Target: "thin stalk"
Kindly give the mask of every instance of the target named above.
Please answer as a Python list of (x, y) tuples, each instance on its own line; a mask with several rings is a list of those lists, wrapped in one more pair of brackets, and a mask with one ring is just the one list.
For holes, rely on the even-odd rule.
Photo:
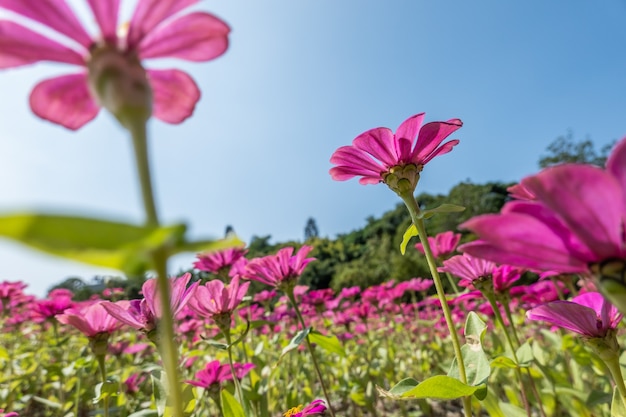
[[(100, 372), (103, 385), (107, 383), (107, 378), (105, 360), (105, 355), (97, 355), (97, 360)], [(103, 399), (103, 403), (104, 417), (109, 417), (109, 396), (107, 393)]]
[[(172, 311), (170, 303), (170, 285), (167, 275), (167, 253), (162, 250), (158, 250), (153, 253), (152, 259), (157, 278), (157, 285), (162, 314), (159, 322), (160, 342), (161, 355), (168, 380), (168, 391), (174, 417), (183, 417), (182, 397), (178, 373), (178, 351), (174, 338), (174, 327)], [(129, 128), (132, 138), (138, 175), (146, 218), (144, 223), (148, 226), (158, 227), (159, 223), (153, 191), (148, 154), (146, 125), (145, 121), (138, 121), (130, 124)]]
[(445, 274), (448, 280), (448, 281), (454, 292), (457, 297), (460, 293), (460, 292), (450, 273), (446, 272)]
[(248, 407), (244, 397), (242, 388), (236, 372), (233, 359), (232, 350), (230, 328), (224, 330), (224, 334), (226, 339), (227, 345), (227, 349), (229, 364), (234, 383), (239, 400), (246, 413), (244, 414), (249, 415), (249, 407)]
[[(333, 409), (327, 389), (325, 385), (319, 365), (312, 345), (307, 334), (305, 339), (307, 347), (312, 358), (313, 365), (320, 384), (322, 388), (324, 396), (326, 400), (331, 417), (335, 417), (334, 409)], [(292, 289), (287, 295), (295, 311), (303, 331), (306, 329), (306, 324), (297, 305), (294, 294)]]
[[(412, 194), (407, 196), (401, 196), (410, 214), (413, 223), (417, 228), (419, 238), (423, 246), (425, 254), (441, 305), (446, 323), (449, 330), (458, 367), (460, 380), (462, 383), (467, 384), (467, 377), (460, 344), (459, 339), (443, 287), (441, 278), (437, 270), (436, 262), (431, 250), (428, 240), (424, 224), (420, 216), (421, 211), (415, 199)], [(464, 412), (466, 417), (472, 417), (471, 401), (471, 397), (463, 397)]]
[(603, 360), (607, 366), (615, 383), (625, 405), (626, 407), (626, 387), (621, 370), (621, 366), (619, 362), (619, 355), (613, 355), (609, 358), (603, 358)]

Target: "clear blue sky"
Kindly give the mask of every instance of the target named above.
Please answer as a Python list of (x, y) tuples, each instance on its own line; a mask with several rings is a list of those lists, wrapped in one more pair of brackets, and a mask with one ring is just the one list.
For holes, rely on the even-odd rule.
[[(368, 215), (379, 216), (400, 202), (384, 185), (362, 186), (355, 181), (333, 182), (328, 174), (330, 154), (362, 132), (378, 125), (394, 129), (410, 115), (425, 111), (427, 121), (461, 118), (465, 125), (452, 137), (462, 140), (453, 152), (435, 160), (425, 168), (419, 188), (430, 193), (447, 193), (457, 182), (516, 181), (537, 171), (537, 161), (551, 141), (571, 129), (577, 139), (590, 138), (600, 145), (626, 136), (626, 1), (593, 2), (582, 0), (504, 2), (499, 0), (477, 2), (409, 0), (285, 0), (203, 2), (197, 7), (214, 13), (232, 25), (231, 46), (223, 57), (208, 63), (153, 62), (146, 66), (184, 68), (197, 80), (203, 95), (192, 118), (177, 127), (152, 120), (150, 142), (159, 208), (166, 222), (187, 221), (194, 236), (221, 236), (228, 224), (247, 242), (252, 235), (272, 235), (274, 242), (302, 239), (305, 222), (310, 216), (316, 219), (321, 235), (330, 237), (362, 227)], [(112, 118), (103, 111), (94, 122), (74, 133), (31, 116), (27, 97), (35, 81), (68, 72), (66, 65), (39, 65), (0, 72), (0, 182), (0, 210), (37, 209), (110, 216), (140, 222), (142, 216), (129, 139)], [(13, 244), (0, 242), (0, 280), (25, 280), (34, 294), (42, 295), (49, 286), (73, 274), (87, 278), (104, 271), (34, 253)], [(192, 255), (173, 260), (170, 270), (190, 266)]]

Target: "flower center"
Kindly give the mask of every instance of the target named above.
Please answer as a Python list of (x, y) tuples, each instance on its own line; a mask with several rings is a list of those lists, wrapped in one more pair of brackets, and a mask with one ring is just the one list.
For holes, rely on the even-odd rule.
[(299, 405), (299, 406), (291, 408), (282, 415), (285, 417), (291, 417), (302, 411), (302, 405)]

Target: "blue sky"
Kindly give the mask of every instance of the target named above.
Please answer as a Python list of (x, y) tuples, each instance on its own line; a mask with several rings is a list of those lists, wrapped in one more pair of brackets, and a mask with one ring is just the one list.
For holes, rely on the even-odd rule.
[[(368, 215), (379, 216), (400, 202), (385, 186), (360, 186), (357, 181), (333, 182), (328, 174), (330, 154), (365, 130), (382, 125), (394, 129), (407, 117), (425, 111), (427, 121), (461, 118), (465, 125), (451, 137), (462, 140), (453, 152), (434, 160), (424, 170), (419, 189), (430, 193), (447, 193), (457, 182), (516, 181), (537, 171), (537, 161), (552, 140), (572, 129), (576, 139), (591, 137), (599, 146), (626, 135), (626, 53), (625, 1), (504, 1), (346, 0), (267, 0), (259, 1), (202, 1), (198, 8), (218, 15), (232, 26), (229, 51), (219, 59), (207, 63), (149, 62), (146, 66), (184, 68), (195, 78), (203, 94), (193, 117), (177, 127), (154, 121), (150, 122), (150, 142), (159, 209), (165, 222), (187, 221), (193, 237), (220, 236), (228, 224), (247, 242), (252, 235), (272, 235), (274, 242), (302, 239), (306, 219), (315, 217), (321, 235), (330, 237), (362, 227)], [(35, 81), (72, 71), (63, 65), (39, 64), (0, 72), (0, 185), (0, 211), (35, 209), (108, 216), (139, 223), (143, 219), (129, 140), (125, 132), (105, 113), (76, 133), (35, 118), (28, 109), (28, 95)], [(49, 286), (71, 275), (89, 278), (94, 274), (110, 272), (37, 254), (2, 240), (0, 244), (0, 280), (25, 280), (34, 294), (43, 295)], [(170, 270), (190, 266), (193, 255), (173, 259)], [(83, 11), (82, 0), (72, 1)]]

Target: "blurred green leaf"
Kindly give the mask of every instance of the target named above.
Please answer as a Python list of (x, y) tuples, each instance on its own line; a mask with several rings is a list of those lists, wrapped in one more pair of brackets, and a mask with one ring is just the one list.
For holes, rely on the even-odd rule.
[(611, 406), (611, 417), (622, 417), (626, 416), (626, 406), (623, 399), (618, 390), (616, 385), (613, 391), (613, 396)]
[(220, 392), (223, 414), (224, 417), (246, 417), (242, 406), (236, 399), (233, 395), (228, 392), (228, 391), (224, 389)]
[(288, 345), (283, 348), (280, 356), (279, 361), (288, 353), (293, 350), (297, 348), (305, 339), (312, 329), (311, 327), (307, 327), (307, 328), (298, 332), (291, 340)]
[(504, 356), (499, 356), (497, 357), (491, 361), (491, 367), (496, 368), (517, 368), (517, 366), (514, 360), (508, 357)]
[(314, 330), (309, 333), (309, 341), (317, 345), (328, 352), (335, 353), (344, 358), (346, 355), (344, 348), (339, 340), (336, 336), (326, 336)]
[[(438, 375), (425, 380), (413, 387), (409, 386), (415, 382), (415, 380), (405, 379), (388, 391), (381, 388), (377, 387), (379, 394), (384, 397), (398, 399), (427, 398), (445, 400), (454, 399), (472, 395), (479, 390), (484, 389), (484, 386), (471, 386), (464, 384), (456, 378), (442, 375)], [(400, 395), (393, 392), (402, 392)]]
[(403, 256), (405, 254), (407, 245), (408, 245), (412, 237), (418, 236), (418, 231), (416, 227), (412, 222), (411, 224), (404, 233), (400, 247), (400, 250)]
[(525, 343), (521, 345), (519, 349), (517, 350), (516, 355), (520, 367), (529, 367), (532, 363), (534, 359), (532, 348), (528, 340)]
[[(476, 313), (470, 312), (466, 320), (465, 327), (465, 336), (466, 342), (461, 348), (462, 355), (466, 373), (467, 383), (471, 386), (481, 386), (486, 387), (485, 384), (489, 377), (491, 372), (491, 367), (489, 359), (483, 349), (482, 344), (487, 327)], [(447, 375), (460, 381), (460, 373), (458, 368), (458, 364), (455, 358)], [(476, 392), (477, 398), (481, 400), (484, 399), (487, 393), (485, 388)]]
[(438, 213), (442, 213), (461, 212), (465, 210), (465, 207), (458, 205), (445, 203), (441, 205), (432, 209), (428, 209), (421, 212), (422, 218), (427, 219), (432, 217)]

